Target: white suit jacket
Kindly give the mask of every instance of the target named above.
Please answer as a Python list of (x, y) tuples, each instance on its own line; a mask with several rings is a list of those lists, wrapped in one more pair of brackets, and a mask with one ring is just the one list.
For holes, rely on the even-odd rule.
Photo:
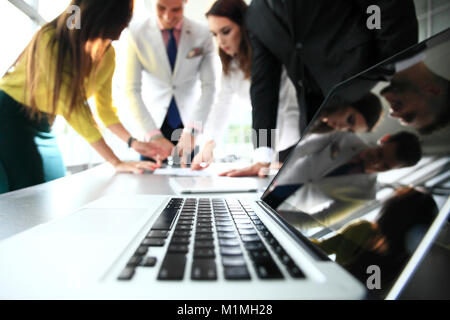
[(215, 75), (214, 62), (216, 58), (211, 35), (208, 28), (184, 17), (180, 40), (177, 49), (177, 57), (174, 72), (172, 71), (161, 31), (158, 26), (155, 18), (132, 21), (129, 27), (129, 34), (127, 58), (127, 72), (125, 90), (128, 97), (132, 114), (143, 134), (160, 129), (173, 96), (175, 97), (181, 118), (185, 127), (194, 127), (202, 131), (202, 123), (205, 122), (214, 99), (215, 89)]

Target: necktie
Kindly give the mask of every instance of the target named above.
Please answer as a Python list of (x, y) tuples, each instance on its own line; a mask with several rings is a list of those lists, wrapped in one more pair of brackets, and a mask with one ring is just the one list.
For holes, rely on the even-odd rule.
[[(177, 129), (182, 123), (182, 122), (177, 106), (174, 96), (171, 101), (167, 115), (168, 124), (174, 129)], [(168, 29), (170, 35), (168, 43), (167, 50), (169, 61), (173, 72), (175, 65), (177, 53), (177, 47), (176, 40), (174, 34), (174, 29)]]

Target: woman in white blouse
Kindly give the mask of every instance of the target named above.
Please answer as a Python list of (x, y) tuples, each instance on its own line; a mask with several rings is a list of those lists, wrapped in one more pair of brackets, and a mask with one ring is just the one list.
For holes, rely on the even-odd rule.
[[(223, 135), (232, 111), (231, 104), (234, 96), (238, 96), (241, 101), (247, 101), (249, 107), (251, 105), (250, 96), (251, 48), (245, 26), (245, 16), (248, 5), (242, 0), (217, 0), (206, 14), (210, 29), (217, 41), (219, 48), (219, 54), (222, 64), (223, 71), (220, 90), (215, 103), (211, 110), (204, 129), (203, 137), (205, 142), (200, 152), (194, 159), (191, 166), (194, 171), (207, 167), (213, 160), (213, 151), (216, 145), (216, 141)], [(295, 89), (287, 77), (287, 73), (283, 72), (280, 88), (279, 112), (277, 121), (278, 141), (276, 148), (279, 153), (279, 161), (283, 161), (287, 154), (300, 138), (299, 127), (299, 110), (297, 102)], [(273, 159), (272, 150), (268, 148), (260, 148), (255, 151), (254, 160), (255, 164), (243, 171), (235, 171), (227, 173), (227, 175), (257, 175), (261, 168), (267, 168)]]

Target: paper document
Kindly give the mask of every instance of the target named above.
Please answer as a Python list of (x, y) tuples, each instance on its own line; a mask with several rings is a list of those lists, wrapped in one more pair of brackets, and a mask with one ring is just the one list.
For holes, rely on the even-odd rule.
[(166, 168), (156, 169), (153, 174), (158, 175), (169, 175), (174, 176), (195, 177), (200, 177), (216, 175), (218, 174), (214, 172), (209, 169), (205, 169), (200, 171), (194, 171), (189, 168), (174, 168), (168, 167)]

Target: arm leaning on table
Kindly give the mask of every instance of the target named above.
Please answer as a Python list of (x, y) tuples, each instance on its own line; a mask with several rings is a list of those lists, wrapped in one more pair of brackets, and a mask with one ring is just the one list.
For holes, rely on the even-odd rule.
[[(106, 127), (125, 143), (132, 142), (130, 146), (138, 153), (156, 158), (161, 151), (157, 146), (151, 143), (142, 142), (134, 139), (130, 140), (131, 135), (123, 126), (120, 122), (112, 103), (112, 79), (115, 68), (115, 53), (114, 49), (111, 45), (106, 52), (95, 72), (94, 86), (93, 93), (88, 88), (88, 96), (91, 92), (95, 97), (95, 103), (97, 112), (99, 117)], [(97, 127), (96, 123), (89, 108), (81, 107), (76, 109), (70, 114), (62, 107), (61, 112), (69, 124), (108, 162), (119, 172), (128, 172), (141, 173), (144, 169), (153, 170), (157, 165), (150, 162), (123, 162), (118, 158), (106, 143)]]
[(202, 137), (203, 145), (199, 153), (195, 156), (191, 165), (191, 170), (201, 170), (206, 168), (213, 162), (214, 158), (213, 150), (215, 149), (217, 141), (222, 137), (231, 114), (231, 107), (232, 98), (235, 93), (232, 87), (231, 83), (233, 80), (231, 75), (222, 74), (220, 88), (218, 95), (214, 104), (212, 107), (205, 125)]

